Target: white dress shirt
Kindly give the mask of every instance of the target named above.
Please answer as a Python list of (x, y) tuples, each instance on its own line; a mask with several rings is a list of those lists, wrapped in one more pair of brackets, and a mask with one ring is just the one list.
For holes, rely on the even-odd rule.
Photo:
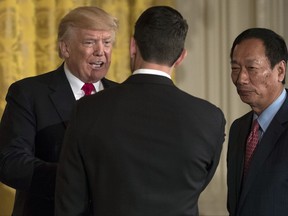
[[(84, 83), (71, 73), (71, 72), (68, 68), (64, 62), (64, 70), (67, 78), (69, 82), (76, 100), (77, 100), (84, 96), (85, 94), (83, 90), (81, 89), (84, 84)], [(97, 81), (99, 82), (93, 83), (93, 84), (96, 90), (97, 91), (92, 91), (92, 94), (96, 94), (95, 93), (104, 89), (103, 85), (101, 81)]]
[(168, 74), (162, 71), (151, 69), (138, 69), (134, 71), (133, 74), (133, 75), (138, 74), (144, 74), (157, 75), (164, 76), (170, 79), (171, 79), (171, 76)]

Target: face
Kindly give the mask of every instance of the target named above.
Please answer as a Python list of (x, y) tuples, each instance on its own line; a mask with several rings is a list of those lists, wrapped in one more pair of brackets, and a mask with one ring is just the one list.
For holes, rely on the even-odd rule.
[(262, 41), (258, 39), (248, 39), (243, 41), (235, 47), (232, 57), (231, 62), (231, 70), (232, 68), (231, 77), (233, 82), (237, 89), (238, 94), (243, 102), (249, 104), (254, 111), (259, 114), (271, 104), (281, 93), (284, 87), (282, 83), (281, 83), (284, 78), (286, 65), (284, 61), (279, 62), (272, 70), (269, 59), (265, 56), (265, 48)]
[(65, 41), (60, 42), (60, 46), (61, 52), (70, 71), (83, 82), (97, 82), (105, 76), (108, 71), (111, 61), (112, 48), (113, 44), (114, 36), (112, 31), (108, 31), (92, 30), (77, 28), (72, 28), (69, 36)]

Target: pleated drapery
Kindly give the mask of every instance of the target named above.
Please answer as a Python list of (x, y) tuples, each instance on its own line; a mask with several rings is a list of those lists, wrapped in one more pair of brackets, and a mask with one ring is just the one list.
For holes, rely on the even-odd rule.
[[(108, 73), (107, 77), (115, 81), (121, 82), (127, 78), (131, 72), (129, 68), (129, 45), (134, 23), (142, 11), (153, 5), (168, 5), (173, 6), (174, 0), (97, 0), (21, 0), (1, 0), (0, 3), (0, 96), (0, 115), (1, 117), (6, 104), (5, 99), (8, 87), (17, 80), (27, 77), (47, 72), (54, 69), (59, 66), (62, 61), (58, 56), (57, 43), (57, 31), (59, 20), (70, 10), (78, 6), (91, 5), (100, 7), (119, 19), (120, 28), (117, 34), (116, 41), (113, 51), (111, 67)], [(0, 183), (0, 216), (11, 215), (14, 197), (14, 190)]]

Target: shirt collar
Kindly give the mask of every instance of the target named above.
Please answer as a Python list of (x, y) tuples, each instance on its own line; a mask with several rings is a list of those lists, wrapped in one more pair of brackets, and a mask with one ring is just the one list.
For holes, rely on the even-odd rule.
[(133, 75), (138, 74), (146, 74), (155, 75), (164, 76), (170, 79), (171, 79), (171, 76), (168, 74), (164, 72), (159, 70), (149, 69), (138, 69), (134, 71), (133, 74)]
[[(287, 93), (285, 89), (286, 88), (284, 88), (280, 96), (269, 106), (264, 110), (258, 118), (258, 121), (261, 128), (264, 133), (267, 129), (272, 120), (284, 102), (286, 98)], [(257, 118), (257, 116), (255, 113), (253, 119)]]
[[(72, 89), (74, 95), (76, 99), (77, 100), (84, 96), (85, 94), (83, 90), (81, 90), (81, 89), (84, 84), (84, 82), (83, 82), (74, 75), (71, 72), (68, 68), (65, 62), (64, 65), (64, 70), (67, 78), (69, 82)], [(101, 81), (97, 81), (99, 82), (93, 83), (93, 84), (96, 90), (96, 92), (100, 91), (104, 89), (103, 85)]]

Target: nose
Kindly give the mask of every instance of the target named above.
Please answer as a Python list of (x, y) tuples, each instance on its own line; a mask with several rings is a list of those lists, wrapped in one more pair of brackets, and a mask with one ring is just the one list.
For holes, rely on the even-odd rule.
[(94, 50), (93, 55), (98, 56), (102, 56), (104, 52), (104, 47), (103, 43), (99, 42), (97, 43), (95, 43), (94, 48)]
[(238, 84), (247, 84), (249, 81), (249, 76), (248, 71), (244, 68), (246, 67), (242, 67), (239, 72), (237, 76), (236, 81), (235, 83)]

